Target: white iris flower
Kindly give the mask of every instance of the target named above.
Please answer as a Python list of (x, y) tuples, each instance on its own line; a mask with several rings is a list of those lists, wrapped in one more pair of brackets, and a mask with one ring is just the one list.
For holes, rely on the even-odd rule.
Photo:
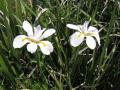
[(86, 43), (87, 45), (90, 49), (94, 49), (96, 46), (96, 44), (95, 37), (97, 41), (100, 46), (100, 40), (99, 33), (98, 29), (92, 26), (90, 26), (88, 27), (89, 22), (87, 21), (85, 21), (83, 25), (78, 25), (68, 24), (66, 25), (68, 28), (76, 30), (76, 32), (71, 35), (70, 39), (70, 43), (73, 47), (77, 47), (78, 46), (82, 43), (84, 39), (86, 39)]
[(53, 53), (53, 47), (52, 43), (46, 40), (42, 40), (50, 36), (55, 33), (55, 29), (46, 29), (48, 30), (44, 29), (42, 30), (39, 24), (37, 27), (34, 27), (34, 31), (31, 25), (28, 21), (24, 21), (23, 24), (23, 26), (22, 26), (25, 31), (27, 32), (27, 36), (25, 35), (20, 35), (16, 36), (13, 42), (13, 47), (16, 48), (20, 48), (24, 46), (26, 44), (27, 44), (27, 48), (28, 52), (33, 53), (34, 53), (39, 45), (40, 48), (42, 53), (46, 55), (49, 55), (52, 51)]

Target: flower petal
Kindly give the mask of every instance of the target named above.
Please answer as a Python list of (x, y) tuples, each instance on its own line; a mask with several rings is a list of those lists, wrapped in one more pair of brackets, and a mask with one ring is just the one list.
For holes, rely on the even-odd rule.
[(28, 36), (33, 36), (33, 30), (31, 25), (28, 21), (24, 21), (23, 24), (23, 29), (27, 32)]
[(45, 30), (46, 29), (41, 30), (41, 26), (39, 25), (36, 27), (34, 27), (34, 35), (36, 38), (40, 38), (40, 37), (43, 33)]
[(39, 25), (36, 27), (34, 27), (34, 35), (36, 35), (40, 30), (41, 32), (41, 26)]
[(43, 54), (48, 55), (52, 52), (53, 52), (53, 46), (51, 42), (47, 41), (40, 41), (42, 42), (37, 45), (39, 45), (41, 50)]
[(37, 48), (37, 44), (36, 43), (32, 43), (32, 42), (28, 44), (27, 47), (28, 52), (33, 53), (35, 52)]
[(82, 43), (84, 39), (84, 35), (83, 34), (79, 32), (76, 32), (72, 34), (70, 38), (70, 43), (73, 47), (77, 47), (78, 46)]
[(92, 26), (91, 25), (88, 29), (88, 32), (91, 32), (91, 35), (95, 37), (99, 45), (100, 45), (100, 40), (99, 33), (98, 29)]
[(15, 37), (13, 43), (13, 47), (16, 48), (20, 48), (24, 46), (27, 42), (30, 42), (27, 40), (23, 40), (28, 36), (23, 35), (19, 35)]
[(88, 27), (89, 21), (85, 21), (82, 27), (82, 31), (85, 32), (87, 31)]
[(77, 30), (81, 32), (81, 30), (82, 26), (80, 25), (68, 24), (66, 26), (71, 29)]
[(91, 49), (94, 49), (96, 47), (96, 43), (94, 38), (90, 36), (87, 36), (86, 38), (86, 42), (87, 46)]
[(55, 29), (49, 29), (45, 31), (42, 36), (44, 38), (46, 38), (50, 36), (56, 32)]

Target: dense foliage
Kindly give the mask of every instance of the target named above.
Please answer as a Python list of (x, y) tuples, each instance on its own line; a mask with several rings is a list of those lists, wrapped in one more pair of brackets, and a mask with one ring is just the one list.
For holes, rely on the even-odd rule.
[[(17, 90), (21, 89), (40, 90), (119, 90), (120, 86), (119, 84), (120, 82), (120, 0), (0, 0), (0, 90)], [(54, 48), (54, 52), (49, 55), (45, 55), (41, 53), (39, 48), (36, 53), (32, 54), (27, 51), (25, 46), (19, 49), (13, 49), (13, 41), (15, 37), (20, 34), (26, 34), (21, 26), (24, 20), (28, 20), (33, 26), (37, 26), (39, 23), (42, 27), (49, 28), (53, 28), (56, 30), (56, 34), (49, 38), (48, 38), (53, 44)], [(66, 24), (70, 23), (75, 24), (83, 24), (85, 20), (86, 21), (90, 21), (90, 25), (97, 27), (99, 31), (101, 41), (101, 45), (96, 47), (94, 50), (89, 49), (84, 42), (79, 46), (74, 48), (70, 45), (69, 38), (74, 31), (66, 27)], [(47, 11), (41, 12), (44, 8)]]

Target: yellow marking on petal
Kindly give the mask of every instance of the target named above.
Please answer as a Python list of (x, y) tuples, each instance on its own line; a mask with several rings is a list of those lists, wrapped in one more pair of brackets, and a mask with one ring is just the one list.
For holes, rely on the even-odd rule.
[(46, 44), (42, 41), (38, 41), (37, 44), (41, 43), (43, 46), (47, 46), (47, 44)]
[(87, 34), (86, 32), (86, 36), (96, 36), (96, 33), (92, 32), (88, 32)]
[(85, 36), (95, 36), (96, 34), (92, 32), (80, 32), (80, 35), (79, 33), (78, 37)]
[(79, 32), (81, 33), (77, 36), (80, 37), (82, 36), (83, 37), (86, 35), (82, 32)]
[(45, 46), (47, 45), (42, 41), (40, 40), (38, 41), (31, 38), (25, 37), (27, 38), (23, 38), (22, 41), (27, 40), (37, 44), (41, 43), (44, 47)]

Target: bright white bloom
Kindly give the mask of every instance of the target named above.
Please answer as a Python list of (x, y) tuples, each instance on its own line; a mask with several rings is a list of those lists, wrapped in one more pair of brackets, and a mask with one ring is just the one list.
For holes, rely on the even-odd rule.
[(88, 27), (89, 22), (87, 21), (85, 21), (83, 25), (78, 25), (68, 24), (66, 25), (68, 28), (76, 30), (76, 32), (71, 35), (70, 39), (70, 43), (73, 47), (77, 47), (78, 46), (82, 43), (85, 38), (86, 38), (86, 42), (87, 46), (91, 49), (93, 49), (97, 46), (96, 45), (95, 37), (97, 41), (100, 46), (100, 39), (98, 29), (92, 26), (90, 26)]
[(52, 52), (53, 52), (53, 46), (51, 42), (44, 40), (42, 40), (50, 36), (55, 33), (55, 29), (51, 29), (45, 30), (47, 29), (41, 29), (40, 25), (39, 25), (33, 29), (31, 25), (28, 21), (24, 21), (23, 24), (23, 26), (22, 26), (25, 31), (27, 32), (27, 36), (25, 35), (20, 35), (16, 36), (13, 42), (13, 47), (16, 48), (20, 48), (24, 46), (26, 44), (27, 44), (27, 48), (28, 52), (33, 53), (35, 52), (38, 46), (39, 46), (43, 54), (48, 55)]

